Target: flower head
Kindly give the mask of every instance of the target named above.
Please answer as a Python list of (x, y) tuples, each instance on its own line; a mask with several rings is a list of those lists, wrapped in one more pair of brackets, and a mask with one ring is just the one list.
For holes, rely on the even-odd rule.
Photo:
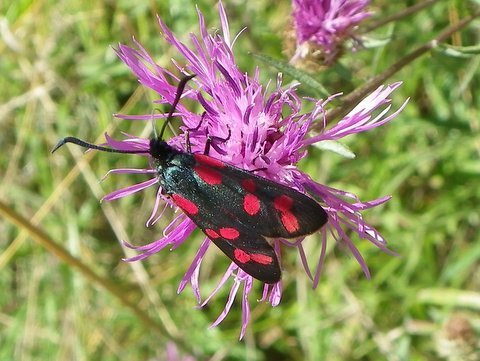
[[(199, 10), (200, 36), (190, 35), (191, 49), (181, 42), (159, 18), (160, 25), (167, 41), (176, 48), (186, 61), (184, 65), (174, 63), (180, 72), (197, 75), (190, 83), (191, 87), (183, 93), (183, 97), (197, 101), (205, 109), (203, 114), (194, 113), (181, 104), (177, 106), (175, 115), (181, 118), (183, 130), (189, 130), (192, 153), (202, 153), (208, 136), (222, 138), (223, 142), (212, 142), (210, 156), (274, 181), (284, 184), (317, 199), (328, 213), (329, 221), (321, 231), (322, 249), (317, 267), (312, 272), (306, 262), (301, 239), (293, 243), (282, 239), (273, 239), (273, 246), (279, 258), (282, 245), (298, 249), (307, 274), (313, 281), (315, 287), (318, 283), (328, 235), (345, 243), (368, 275), (367, 266), (347, 233), (347, 229), (371, 242), (382, 250), (386, 250), (385, 241), (375, 229), (363, 220), (361, 211), (378, 205), (390, 199), (385, 197), (369, 202), (361, 202), (355, 195), (317, 183), (296, 167), (297, 162), (306, 156), (308, 146), (326, 140), (335, 140), (348, 135), (372, 129), (393, 119), (401, 109), (387, 116), (389, 108), (389, 95), (398, 87), (399, 83), (379, 88), (364, 100), (335, 126), (326, 128), (324, 105), (329, 101), (313, 101), (313, 110), (302, 113), (302, 100), (296, 95), (296, 84), (283, 88), (280, 75), (270, 92), (260, 84), (258, 68), (251, 77), (237, 68), (232, 50), (234, 41), (230, 39), (228, 21), (221, 2), (219, 8), (222, 33), (208, 34), (202, 14)], [(231, 285), (231, 290), (224, 310), (212, 326), (219, 324), (230, 311), (236, 295), (241, 288), (243, 318), (241, 338), (248, 323), (250, 311), (248, 298), (252, 290), (254, 279), (232, 263), (209, 296), (201, 301), (199, 276), (202, 260), (212, 241), (206, 236), (177, 290), (182, 292), (189, 283), (202, 307), (225, 285)], [(178, 79), (171, 73), (157, 65), (149, 54), (139, 43), (136, 50), (121, 44), (116, 53), (132, 70), (142, 84), (156, 91), (160, 96), (158, 103), (172, 103), (175, 97), (176, 85), (169, 82), (168, 78)], [(190, 218), (181, 212), (163, 232), (163, 237), (141, 247), (134, 247), (140, 253), (129, 261), (143, 259), (167, 247), (175, 249), (182, 244), (196, 227)], [(112, 173), (144, 173), (153, 176), (149, 180), (114, 192), (106, 196), (104, 200), (112, 200), (132, 194), (157, 183), (156, 170), (151, 166), (146, 169), (115, 169)], [(122, 140), (116, 140), (106, 135), (106, 143), (115, 150), (144, 151), (149, 150), (149, 140), (130, 136)], [(274, 306), (279, 304), (282, 292), (282, 282), (274, 284), (265, 284), (261, 300), (270, 302)], [(158, 192), (152, 215), (146, 225), (153, 225), (162, 214), (159, 205), (176, 206)], [(169, 144), (179, 150), (187, 151), (183, 134), (167, 140)], [(135, 116), (119, 116), (126, 119), (151, 120), (152, 114)], [(323, 131), (313, 137), (309, 131), (318, 126), (323, 123)], [(372, 111), (384, 109), (378, 116), (372, 118)]]
[(296, 43), (296, 50), (292, 60), (293, 63), (302, 59), (310, 57), (321, 57), (324, 63), (329, 63), (334, 60), (343, 47), (344, 41), (354, 36), (354, 30), (358, 23), (371, 15), (364, 10), (369, 3), (369, 0), (293, 0), (293, 26), (295, 31)]

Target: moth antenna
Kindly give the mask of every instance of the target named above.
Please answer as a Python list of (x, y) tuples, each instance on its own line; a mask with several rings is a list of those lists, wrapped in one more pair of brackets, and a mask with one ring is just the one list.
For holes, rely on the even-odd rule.
[(187, 82), (197, 75), (195, 74), (187, 76), (186, 76), (181, 79), (178, 85), (175, 98), (172, 104), (172, 106), (165, 121), (165, 122), (162, 127), (160, 132), (159, 139), (163, 139), (163, 135), (166, 128), (173, 116), (173, 114), (185, 88)]
[(149, 150), (119, 150), (105, 147), (89, 143), (78, 138), (74, 137), (66, 137), (58, 141), (58, 142), (50, 152), (53, 153), (66, 143), (72, 143), (87, 149), (91, 149), (96, 150), (113, 153), (136, 154), (149, 153)]

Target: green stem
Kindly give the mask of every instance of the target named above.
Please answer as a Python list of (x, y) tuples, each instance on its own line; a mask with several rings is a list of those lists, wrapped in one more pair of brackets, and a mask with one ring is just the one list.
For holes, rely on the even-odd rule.
[(464, 19), (448, 27), (435, 38), (427, 43), (421, 46), (392, 65), (382, 73), (372, 78), (366, 83), (347, 95), (340, 99), (344, 102), (341, 107), (334, 109), (328, 113), (329, 122), (345, 115), (365, 97), (384, 83), (389, 78), (409, 64), (421, 56), (425, 54), (450, 37), (454, 33), (458, 31), (467, 25), (473, 20), (480, 15), (480, 10), (471, 16)]
[(396, 21), (413, 14), (437, 2), (439, 0), (426, 0), (426, 1), (416, 4), (393, 14), (389, 16), (383, 17), (377, 20), (373, 20), (368, 26), (362, 29), (362, 33), (366, 33), (374, 30), (390, 22)]

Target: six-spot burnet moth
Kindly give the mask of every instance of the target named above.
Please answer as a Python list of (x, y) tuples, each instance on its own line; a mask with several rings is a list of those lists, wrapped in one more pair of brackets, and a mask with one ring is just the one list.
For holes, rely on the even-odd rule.
[(91, 144), (74, 137), (67, 137), (59, 141), (52, 151), (53, 152), (66, 143), (73, 143), (85, 148), (116, 153), (142, 154), (147, 153), (152, 157), (160, 186), (163, 194), (171, 199), (223, 252), (245, 272), (262, 282), (270, 284), (278, 282), (281, 277), (281, 271), (277, 255), (267, 238), (297, 238), (316, 232), (328, 221), (327, 212), (313, 199), (294, 189), (259, 176), (210, 157), (208, 153), (213, 136), (207, 139), (204, 154), (193, 154), (187, 137), (187, 152), (175, 149), (163, 140), (163, 133), (171, 118), (188, 80), (194, 77), (194, 75), (183, 78), (179, 83), (175, 99), (171, 109), (159, 135), (151, 138), (148, 150), (119, 150)]

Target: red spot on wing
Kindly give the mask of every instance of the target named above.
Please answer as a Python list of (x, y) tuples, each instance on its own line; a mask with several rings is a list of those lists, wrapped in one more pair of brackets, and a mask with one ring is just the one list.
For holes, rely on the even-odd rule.
[(218, 185), (222, 183), (222, 176), (219, 172), (215, 170), (201, 165), (197, 165), (194, 169), (197, 174), (202, 180), (208, 184), (213, 185)]
[(234, 228), (220, 228), (219, 231), (220, 235), (224, 238), (229, 240), (233, 240), (239, 237), (240, 234), (238, 230)]
[(210, 239), (216, 239), (220, 238), (220, 236), (217, 232), (212, 229), (207, 228), (206, 227), (205, 232)]
[(274, 208), (280, 212), (280, 218), (282, 223), (285, 228), (289, 233), (293, 233), (299, 230), (299, 225), (297, 217), (290, 211), (293, 205), (294, 201), (291, 197), (284, 195), (274, 198)]
[(260, 210), (260, 201), (258, 197), (252, 194), (247, 194), (245, 195), (243, 205), (245, 212), (252, 216), (257, 214)]
[(288, 212), (283, 212), (285, 213), (281, 213), (281, 221), (286, 230), (290, 233), (293, 233), (299, 230), (299, 225), (297, 217), (292, 214), (294, 213)]
[(194, 154), (194, 157), (197, 162), (204, 165), (210, 166), (216, 168), (221, 168), (225, 167), (225, 163), (219, 160), (213, 158), (209, 156), (200, 154)]
[(252, 261), (257, 262), (255, 263), (263, 264), (265, 265), (270, 264), (273, 262), (273, 258), (269, 256), (262, 254), (251, 254), (250, 256)]
[(183, 210), (188, 214), (191, 215), (195, 215), (199, 212), (197, 205), (196, 205), (192, 202), (190, 200), (186, 199), (181, 196), (177, 194), (173, 194), (172, 197), (175, 203)]
[(267, 255), (261, 254), (260, 253), (254, 254), (249, 254), (242, 250), (238, 248), (234, 250), (234, 258), (241, 263), (246, 263), (252, 261), (261, 264), (265, 265), (274, 263), (273, 262), (273, 258)]
[(290, 210), (292, 206), (294, 201), (291, 197), (285, 195), (277, 196), (274, 200), (274, 208), (281, 212), (286, 212)]
[(237, 248), (237, 249), (234, 250), (234, 257), (237, 261), (241, 263), (245, 263), (249, 262), (251, 258), (249, 254)]
[(251, 193), (254, 193), (256, 190), (256, 185), (254, 180), (252, 179), (245, 179), (241, 181), (241, 184), (242, 188)]
[(237, 229), (233, 228), (223, 227), (225, 228), (221, 228), (218, 230), (219, 231), (208, 228), (207, 227), (204, 231), (210, 239), (217, 239), (221, 237), (222, 237), (228, 240), (233, 240), (237, 239), (240, 235), (239, 231)]

